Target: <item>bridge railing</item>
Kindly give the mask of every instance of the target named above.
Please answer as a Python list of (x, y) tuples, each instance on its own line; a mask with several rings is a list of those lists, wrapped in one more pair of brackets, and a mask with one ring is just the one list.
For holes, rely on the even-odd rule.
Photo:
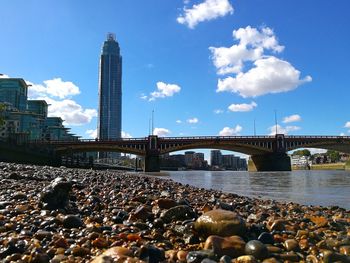
[(276, 137), (274, 136), (190, 136), (186, 137), (160, 137), (157, 139), (164, 140), (181, 140), (206, 139), (252, 139), (256, 138), (269, 139), (273, 139)]

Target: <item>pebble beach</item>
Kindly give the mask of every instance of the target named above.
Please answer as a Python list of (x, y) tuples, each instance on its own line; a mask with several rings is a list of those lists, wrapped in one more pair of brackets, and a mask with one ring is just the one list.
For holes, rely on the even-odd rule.
[(177, 183), (169, 179), (119, 171), (102, 171), (4, 163), (0, 163), (0, 262), (150, 262), (178, 262), (207, 263), (216, 262), (229, 263), (262, 262), (266, 263), (283, 262), (350, 262), (350, 212), (340, 207), (330, 207), (310, 206), (244, 197), (215, 190), (207, 190)]

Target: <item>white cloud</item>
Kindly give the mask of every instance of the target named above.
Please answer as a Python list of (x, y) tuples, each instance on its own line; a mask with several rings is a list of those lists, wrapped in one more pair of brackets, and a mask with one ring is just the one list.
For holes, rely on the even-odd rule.
[(80, 94), (80, 92), (79, 87), (78, 87), (72, 82), (68, 81), (64, 81), (63, 82), (61, 78), (56, 78), (52, 79), (43, 81), (44, 85), (38, 84), (34, 84), (30, 82), (26, 82), (31, 85), (28, 89), (28, 95), (30, 98), (40, 96), (44, 96), (57, 97), (61, 99), (62, 99), (76, 95)]
[(242, 132), (242, 127), (240, 125), (236, 125), (236, 126), (232, 128), (228, 127), (224, 127), (219, 133), (220, 136), (235, 136), (240, 135), (241, 130)]
[(275, 57), (269, 57), (260, 59), (254, 62), (255, 67), (244, 73), (240, 73), (235, 77), (228, 77), (223, 80), (219, 79), (217, 92), (226, 91), (237, 93), (243, 97), (255, 97), (270, 93), (275, 93), (286, 92), (295, 89), (300, 85), (304, 83), (309, 82), (312, 80), (310, 76), (305, 77), (304, 79), (300, 79), (300, 72), (294, 68), (291, 64), (286, 61), (281, 60)]
[(230, 111), (235, 112), (245, 112), (252, 111), (256, 106), (257, 108), (257, 104), (253, 101), (249, 104), (244, 103), (242, 104), (231, 104), (228, 108)]
[(171, 131), (165, 128), (154, 128), (153, 134), (159, 136), (166, 136), (170, 134), (171, 132)]
[(121, 132), (121, 137), (124, 138), (132, 138), (132, 135), (124, 131)]
[[(92, 130), (92, 129), (88, 130), (85, 132), (88, 136), (89, 134), (89, 137), (93, 138), (97, 138), (97, 129)], [(121, 134), (122, 138), (132, 138), (132, 137), (129, 133), (122, 131)]]
[(340, 136), (345, 136), (345, 133), (341, 132), (343, 133), (340, 133)]
[(176, 123), (181, 124), (183, 122), (180, 120), (176, 120)]
[[(301, 127), (297, 126), (289, 126), (283, 127), (279, 125), (277, 125), (277, 133), (280, 134), (286, 134), (284, 135), (291, 133), (289, 132), (297, 131), (301, 129)], [(275, 135), (276, 133), (276, 125), (272, 126), (267, 129), (270, 131), (269, 135)]]
[(350, 128), (350, 121), (349, 121), (345, 123), (344, 127), (346, 128)]
[(274, 55), (284, 50), (284, 46), (279, 45), (277, 38), (272, 30), (268, 27), (264, 27), (259, 30), (250, 26), (233, 31), (233, 39), (238, 42), (230, 47), (210, 47), (213, 63), (216, 68), (219, 75), (233, 74), (230, 76), (218, 80), (217, 92), (227, 91), (237, 93), (243, 97), (255, 97), (270, 93), (275, 93), (286, 92), (295, 89), (302, 84), (313, 80), (309, 75), (304, 78), (300, 77), (300, 72), (296, 69), (287, 61), (278, 58)]
[(224, 111), (220, 109), (215, 109), (214, 112), (216, 114), (222, 114)]
[[(149, 101), (152, 101), (156, 99), (157, 98), (161, 98), (170, 97), (174, 95), (176, 93), (180, 92), (181, 88), (181, 87), (175, 84), (167, 84), (163, 82), (157, 82), (157, 91), (152, 92), (149, 97)], [(148, 97), (143, 96), (142, 98), (146, 99)]]
[(97, 129), (91, 130), (93, 129), (90, 129), (85, 132), (90, 138), (95, 138), (93, 139), (97, 138)]
[(144, 94), (141, 94), (140, 98), (144, 100), (147, 100), (148, 98), (148, 96)]
[(186, 121), (191, 124), (195, 124), (199, 122), (198, 118), (194, 117), (195, 118), (191, 118)]
[(10, 78), (8, 75), (4, 74), (0, 74), (0, 78)]
[(81, 125), (85, 124), (90, 123), (93, 117), (97, 117), (97, 111), (94, 109), (84, 109), (83, 107), (73, 100), (67, 99), (61, 101), (57, 101), (51, 98), (47, 97), (40, 97), (37, 99), (42, 99), (46, 101), (49, 105), (48, 110), (48, 117), (55, 116), (60, 117), (65, 120), (64, 124), (71, 125)]
[(196, 4), (189, 8), (184, 7), (184, 14), (179, 16), (177, 19), (178, 23), (187, 25), (189, 28), (193, 29), (198, 23), (211, 20), (231, 14), (235, 11), (232, 6), (228, 0), (206, 0), (201, 3), (196, 5)]
[(264, 54), (264, 51), (271, 51), (274, 53), (278, 53), (283, 51), (284, 47), (278, 44), (277, 38), (274, 34), (273, 30), (268, 27), (262, 28), (260, 32), (257, 28), (248, 27), (239, 29), (233, 31), (233, 38), (240, 43), (235, 44), (228, 48), (226, 47), (218, 47), (220, 48), (211, 47), (209, 48), (212, 53), (213, 62), (217, 69), (219, 74), (223, 75), (231, 73), (237, 73), (242, 72), (243, 67), (245, 62), (250, 61), (254, 61), (261, 58)]
[(283, 122), (284, 123), (298, 122), (301, 121), (301, 116), (297, 114), (295, 114), (290, 116), (284, 117)]

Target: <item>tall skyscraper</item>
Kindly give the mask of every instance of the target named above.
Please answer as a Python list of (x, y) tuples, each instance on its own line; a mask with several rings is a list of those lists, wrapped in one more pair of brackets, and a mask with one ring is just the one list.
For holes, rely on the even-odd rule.
[[(120, 50), (119, 45), (115, 38), (114, 34), (108, 32), (107, 38), (103, 45), (100, 59), (99, 70), (99, 104), (98, 127), (98, 138), (102, 140), (115, 139), (121, 138), (122, 112), (122, 57), (120, 54)], [(116, 157), (116, 155), (107, 154), (101, 154), (105, 157)]]

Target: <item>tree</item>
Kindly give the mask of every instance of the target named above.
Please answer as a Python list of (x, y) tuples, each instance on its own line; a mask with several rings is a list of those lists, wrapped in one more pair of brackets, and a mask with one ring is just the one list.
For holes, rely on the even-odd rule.
[(326, 154), (328, 156), (332, 163), (338, 162), (340, 159), (340, 155), (338, 151), (330, 150), (328, 150)]

